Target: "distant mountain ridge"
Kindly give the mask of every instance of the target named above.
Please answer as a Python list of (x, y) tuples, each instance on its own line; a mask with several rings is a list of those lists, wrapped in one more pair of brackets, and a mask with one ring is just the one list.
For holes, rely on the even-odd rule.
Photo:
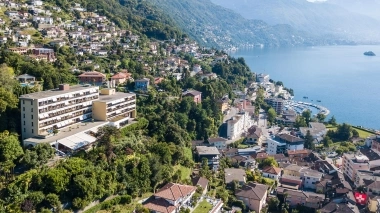
[[(240, 14), (245, 18), (250, 19), (259, 19), (272, 24), (288, 24), (298, 30), (304, 31), (317, 36), (332, 35), (339, 38), (346, 39), (362, 43), (370, 43), (380, 41), (380, 21), (367, 15), (363, 15), (363, 10), (368, 10), (368, 6), (362, 7), (361, 12), (352, 8), (354, 3), (363, 5), (365, 0), (328, 0), (325, 2), (311, 2), (304, 0), (272, 0), (268, 1), (256, 0), (210, 0), (215, 4), (232, 10)], [(379, 1), (375, 0), (367, 0), (377, 4), (380, 5)]]

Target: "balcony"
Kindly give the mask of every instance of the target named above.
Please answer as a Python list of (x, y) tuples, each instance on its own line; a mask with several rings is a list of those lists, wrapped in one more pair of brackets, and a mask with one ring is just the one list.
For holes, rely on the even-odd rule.
[(84, 109), (91, 111), (92, 111), (92, 105), (87, 106), (83, 106), (77, 106), (69, 108), (56, 112), (49, 113), (47, 117), (40, 117), (39, 120), (40, 121), (48, 120), (58, 116), (73, 112)]
[[(118, 102), (113, 104), (111, 103), (107, 104), (107, 107), (110, 107), (115, 106), (119, 104), (126, 103), (124, 102), (129, 102), (133, 100), (135, 100), (134, 96), (133, 98), (126, 98), (122, 100), (121, 100)], [(136, 103), (134, 102), (136, 101), (132, 102), (132, 104)]]
[(47, 107), (39, 109), (39, 113), (43, 113), (48, 112), (52, 110), (55, 110), (60, 109), (74, 105), (81, 103), (98, 99), (98, 95), (93, 96), (80, 99), (70, 101), (67, 103), (60, 103), (56, 105), (50, 105)]
[(118, 105), (115, 107), (107, 109), (107, 113), (109, 113), (117, 110), (120, 109), (131, 106), (135, 105), (135, 103), (132, 103), (128, 104)]
[[(88, 118), (92, 117), (92, 110), (85, 110), (69, 115), (62, 117), (58, 117), (53, 120), (52, 120), (45, 122), (39, 124), (39, 128), (45, 127), (48, 126), (52, 126), (56, 124), (61, 123), (68, 120), (75, 118), (78, 118), (82, 116), (87, 115), (86, 118)], [(57, 128), (61, 128), (61, 126), (57, 126)], [(88, 116), (89, 115), (91, 116)]]
[(51, 104), (65, 101), (87, 96), (91, 94), (98, 94), (99, 92), (96, 88), (95, 92), (80, 92), (72, 95), (72, 97), (70, 97), (66, 95), (64, 95), (65, 97), (52, 98), (52, 99), (44, 101), (39, 102), (38, 104), (41, 108), (41, 106), (49, 105)]

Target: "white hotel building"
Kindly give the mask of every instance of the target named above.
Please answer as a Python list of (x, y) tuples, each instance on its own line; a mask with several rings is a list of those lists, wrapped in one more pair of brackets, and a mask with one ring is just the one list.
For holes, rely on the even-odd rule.
[(251, 123), (251, 119), (248, 112), (242, 112), (237, 115), (233, 117), (229, 120), (227, 122), (227, 137), (231, 139), (234, 139), (241, 136), (241, 135), (247, 131), (252, 124)]
[[(62, 84), (56, 89), (23, 95), (19, 97), (21, 104), (21, 122), (22, 138), (25, 146), (41, 143), (49, 143), (57, 147), (64, 147), (71, 150), (79, 148), (94, 142), (95, 138), (91, 134), (97, 131), (98, 128), (105, 125), (112, 125), (118, 127), (125, 125), (131, 120), (136, 117), (136, 111), (135, 94), (127, 93), (119, 93), (112, 89), (105, 89), (99, 90), (98, 86), (82, 85), (70, 86), (67, 84)], [(58, 134), (54, 134), (54, 130), (58, 130)]]

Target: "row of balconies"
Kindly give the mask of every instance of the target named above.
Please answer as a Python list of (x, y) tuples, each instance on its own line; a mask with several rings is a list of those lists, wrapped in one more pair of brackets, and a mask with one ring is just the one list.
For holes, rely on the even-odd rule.
[(48, 100), (39, 102), (39, 106), (43, 106), (48, 105), (54, 103), (65, 101), (72, 99), (74, 99), (80, 97), (88, 96), (88, 95), (97, 93), (98, 95), (98, 91), (96, 88), (96, 91), (91, 93), (91, 92), (87, 91), (89, 92), (83, 92), (82, 96), (80, 93), (77, 93), (75, 94), (71, 97), (61, 97), (55, 98), (58, 100), (54, 101), (53, 100), (53, 99)]
[(123, 110), (119, 113), (117, 113), (115, 112), (107, 116), (108, 120), (109, 119), (116, 116), (120, 115), (127, 112), (131, 112), (130, 111), (135, 109), (135, 107), (130, 107), (132, 108), (128, 108)]
[(39, 124), (39, 127), (43, 127), (51, 125), (64, 121), (77, 117), (81, 116), (88, 113), (90, 114), (93, 111), (91, 110), (84, 110), (82, 111), (81, 111), (74, 113), (73, 114), (62, 117), (60, 117), (60, 120), (56, 118), (56, 119), (45, 122)]
[(107, 107), (111, 107), (116, 105), (130, 101), (135, 100), (135, 99), (134, 95), (133, 98), (126, 98), (123, 100), (117, 103), (113, 104), (111, 103), (107, 104)]
[(77, 106), (65, 109), (66, 110), (62, 110), (57, 112), (53, 112), (48, 114), (50, 116), (45, 118), (40, 118), (39, 121), (41, 121), (49, 119), (53, 117), (59, 116), (62, 115), (79, 110), (84, 109), (86, 109), (92, 111), (92, 105), (88, 106), (86, 106), (80, 105), (82, 106)]
[(107, 108), (107, 113), (109, 113), (117, 110), (120, 109), (130, 106), (135, 105), (135, 103), (131, 103), (129, 104), (119, 105), (115, 107), (108, 109)]
[(42, 113), (47, 112), (53, 110), (59, 109), (73, 105), (82, 103), (87, 101), (91, 101), (97, 99), (98, 99), (98, 95), (94, 96), (84, 98), (71, 101), (70, 102), (66, 104), (67, 103), (62, 104), (62, 103), (56, 105), (50, 106), (48, 106), (44, 108), (39, 109), (39, 112)]

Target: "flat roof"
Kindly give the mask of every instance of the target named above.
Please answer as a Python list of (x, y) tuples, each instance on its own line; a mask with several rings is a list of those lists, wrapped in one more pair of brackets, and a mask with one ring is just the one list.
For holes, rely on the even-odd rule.
[(199, 146), (198, 146), (196, 146), (197, 151), (199, 155), (219, 155), (220, 153), (216, 147)]
[(123, 98), (132, 97), (136, 95), (133, 93), (128, 93), (116, 92), (115, 94), (111, 95), (101, 95), (100, 93), (99, 98), (100, 99), (95, 101), (104, 102), (108, 102), (118, 100)]
[(84, 122), (72, 125), (71, 128), (67, 127), (59, 130), (58, 134), (55, 135), (47, 138), (40, 138), (36, 137), (24, 139), (24, 142), (35, 143), (35, 144), (42, 143), (51, 143), (56, 141), (60, 142), (60, 140), (64, 139), (77, 134), (101, 127), (110, 122), (106, 121), (96, 121), (92, 122), (90, 121), (88, 122)]
[(68, 90), (62, 90), (56, 89), (44, 91), (28, 94), (23, 95), (18, 98), (21, 99), (39, 99), (51, 97), (65, 94), (69, 93), (76, 92), (83, 90), (90, 89), (99, 89), (99, 87), (98, 86), (82, 85), (73, 85), (75, 86), (70, 86)]

